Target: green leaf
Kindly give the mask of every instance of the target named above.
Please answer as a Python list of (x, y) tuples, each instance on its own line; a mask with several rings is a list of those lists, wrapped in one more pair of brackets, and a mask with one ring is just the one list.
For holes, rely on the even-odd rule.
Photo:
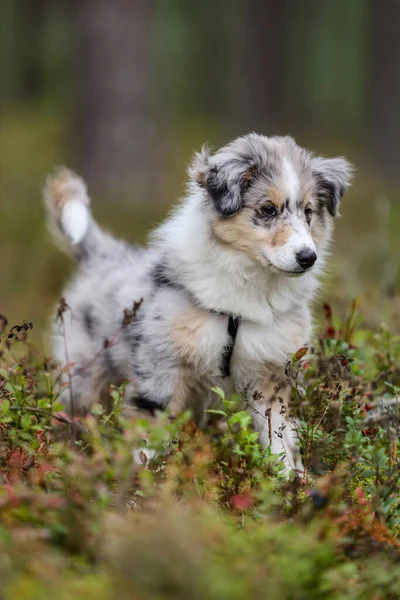
[(207, 409), (205, 412), (213, 414), (218, 414), (223, 416), (226, 417), (226, 412), (222, 410), (212, 409)]
[(5, 423), (9, 423), (13, 421), (13, 418), (10, 416), (3, 416), (1, 417), (0, 418), (0, 423), (7, 424)]
[(32, 421), (31, 415), (27, 414), (23, 414), (21, 418), (21, 424), (22, 428), (26, 430), (30, 428)]
[(223, 390), (219, 387), (215, 387), (211, 388), (211, 390), (223, 399), (225, 399), (225, 394)]
[(0, 403), (0, 408), (2, 413), (4, 414), (8, 413), (10, 408), (10, 404), (9, 400), (5, 399)]
[(51, 403), (49, 399), (47, 398), (40, 398), (37, 403), (39, 408), (44, 409), (48, 409), (51, 407)]
[(61, 402), (57, 402), (52, 405), (52, 411), (55, 412), (62, 412), (66, 409), (65, 408)]
[(102, 415), (105, 411), (104, 407), (100, 404), (97, 403), (93, 405), (91, 409), (91, 413), (96, 416), (98, 416)]
[(229, 425), (236, 424), (234, 423), (239, 423), (242, 428), (245, 429), (248, 427), (252, 420), (250, 415), (245, 411), (240, 411), (238, 412), (233, 414), (228, 421)]
[(362, 472), (361, 477), (366, 478), (374, 477), (376, 475), (376, 471), (371, 469), (366, 469), (366, 470)]

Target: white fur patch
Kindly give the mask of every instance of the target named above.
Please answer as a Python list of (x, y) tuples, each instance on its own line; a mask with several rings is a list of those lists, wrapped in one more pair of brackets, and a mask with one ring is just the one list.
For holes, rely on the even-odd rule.
[(89, 212), (86, 206), (79, 200), (73, 200), (66, 203), (62, 210), (61, 219), (61, 225), (64, 232), (70, 239), (73, 245), (80, 243), (85, 235), (89, 225)]
[(284, 158), (283, 163), (283, 182), (284, 186), (287, 196), (290, 200), (296, 200), (299, 192), (299, 179), (297, 174), (291, 162), (286, 158)]

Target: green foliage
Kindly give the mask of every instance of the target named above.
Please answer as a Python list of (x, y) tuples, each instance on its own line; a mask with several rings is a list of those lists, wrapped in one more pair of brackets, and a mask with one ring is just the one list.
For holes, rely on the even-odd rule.
[[(330, 307), (325, 305), (325, 329), (309, 354), (301, 348), (287, 366), (286, 374), (293, 387), (293, 409), (300, 420), (299, 431), (305, 468), (302, 478), (285, 479), (280, 457), (262, 449), (239, 398), (227, 398), (219, 388), (214, 389), (218, 407), (208, 411), (210, 423), (205, 432), (195, 426), (188, 412), (171, 421), (165, 414), (153, 420), (124, 411), (124, 388), (111, 388), (112, 412), (97, 404), (84, 419), (65, 415), (57, 399), (61, 388), (60, 371), (30, 347), (30, 323), (9, 328), (4, 320), (0, 343), (2, 351), (0, 374), (0, 577), (4, 599), (34, 598), (146, 599), (283, 599), (370, 600), (399, 598), (400, 590), (400, 478), (399, 408), (381, 403), (399, 392), (400, 341), (383, 328), (379, 335), (357, 329), (358, 309), (356, 302), (343, 324), (333, 317)], [(141, 466), (133, 464), (132, 454), (148, 444), (157, 449), (157, 455)]]

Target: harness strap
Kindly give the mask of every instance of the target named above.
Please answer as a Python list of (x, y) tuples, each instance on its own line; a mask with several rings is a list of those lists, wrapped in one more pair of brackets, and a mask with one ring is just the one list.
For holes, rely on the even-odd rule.
[(237, 335), (240, 322), (240, 317), (235, 317), (230, 314), (226, 316), (228, 316), (228, 341), (224, 349), (223, 356), (222, 354), (221, 373), (223, 378), (230, 376), (230, 366)]
[(230, 365), (239, 326), (241, 318), (228, 313), (216, 310), (204, 308), (194, 295), (186, 288), (180, 284), (174, 283), (169, 279), (162, 267), (159, 266), (153, 271), (153, 277), (156, 281), (157, 285), (161, 285), (165, 287), (171, 287), (183, 291), (193, 303), (193, 304), (210, 313), (228, 317), (228, 325), (227, 329), (228, 333), (228, 340), (223, 352), (220, 370), (223, 378), (230, 376)]

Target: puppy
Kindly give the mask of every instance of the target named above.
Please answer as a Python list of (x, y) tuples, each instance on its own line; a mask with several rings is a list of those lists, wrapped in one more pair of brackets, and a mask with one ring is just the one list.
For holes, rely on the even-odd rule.
[(62, 244), (78, 261), (77, 271), (63, 293), (69, 309), (54, 331), (54, 353), (61, 363), (71, 363), (69, 386), (64, 389), (62, 399), (66, 409), (84, 411), (105, 397), (110, 384), (127, 381), (126, 402), (135, 408), (152, 412), (166, 409), (173, 415), (189, 406), (198, 420), (213, 400), (212, 386), (220, 386), (226, 394), (240, 393), (250, 411), (262, 445), (281, 455), (287, 470), (297, 468), (295, 424), (288, 417), (289, 388), (284, 374), (285, 364), (298, 349), (308, 344), (311, 332), (310, 305), (319, 286), (319, 276), (323, 274), (335, 216), (351, 175), (351, 165), (344, 158), (322, 159), (299, 147), (291, 137), (267, 137), (253, 133), (237, 139), (213, 154), (205, 147), (196, 155), (190, 168), (187, 193), (175, 211), (152, 235), (149, 247), (145, 249), (116, 240), (97, 226), (90, 212), (90, 202), (84, 182), (69, 170), (61, 168), (46, 181), (44, 195), (52, 230)]

